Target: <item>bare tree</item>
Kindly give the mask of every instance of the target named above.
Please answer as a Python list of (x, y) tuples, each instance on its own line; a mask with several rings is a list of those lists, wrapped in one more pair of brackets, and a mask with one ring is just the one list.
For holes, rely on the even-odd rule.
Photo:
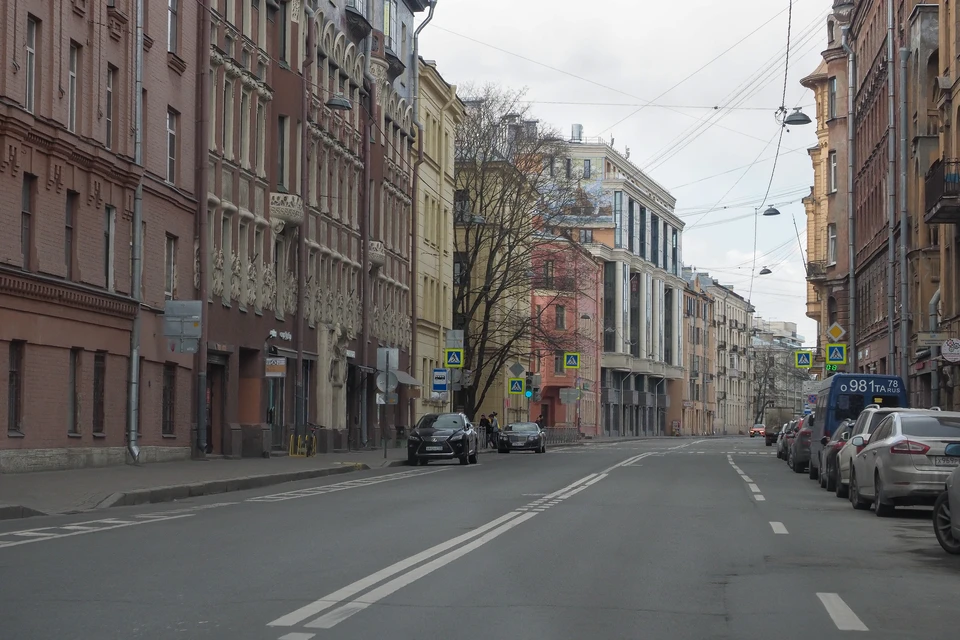
[[(801, 394), (803, 382), (809, 379), (809, 375), (802, 370), (795, 367), (793, 349), (775, 344), (766, 344), (753, 347), (754, 365), (754, 390), (755, 424), (763, 423), (767, 408), (788, 408), (786, 403)], [(794, 408), (792, 403), (789, 408)]]
[(534, 255), (544, 244), (557, 241), (556, 227), (561, 226), (564, 219), (594, 204), (581, 182), (581, 171), (575, 171), (567, 159), (567, 146), (560, 136), (531, 117), (528, 106), (522, 100), (524, 92), (489, 86), (467, 93), (467, 116), (456, 133), (456, 172), (454, 284), (454, 327), (464, 331), (464, 369), (472, 372), (458, 401), (471, 415), (477, 411), (504, 369), (510, 362), (529, 355), (532, 339), (549, 343), (553, 337), (540, 332), (541, 320), (531, 309)]

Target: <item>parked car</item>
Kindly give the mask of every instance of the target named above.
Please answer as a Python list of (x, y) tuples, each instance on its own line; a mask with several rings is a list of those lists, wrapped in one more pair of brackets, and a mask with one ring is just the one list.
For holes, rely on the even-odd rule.
[(810, 453), (813, 427), (815, 423), (815, 419), (816, 413), (811, 413), (802, 419), (793, 442), (789, 450), (788, 465), (795, 473), (802, 473), (810, 468)]
[(777, 454), (782, 460), (787, 461), (789, 456), (789, 450), (793, 442), (800, 421), (796, 419), (786, 424), (779, 437)]
[(427, 465), (431, 460), (458, 459), (462, 465), (477, 464), (480, 444), (479, 435), (466, 415), (459, 413), (443, 413), (439, 414), (424, 414), (408, 437), (408, 464), (413, 465), (418, 464), (422, 466)]
[[(839, 450), (832, 472), (836, 477), (834, 484), (834, 490), (838, 498), (848, 498), (851, 463), (854, 456), (864, 448), (884, 418), (895, 412), (925, 411), (921, 409), (912, 409), (901, 407), (882, 407), (876, 404), (871, 404), (864, 408), (856, 420), (845, 445)], [(864, 445), (859, 448), (850, 443), (851, 438), (859, 435), (863, 437)]]
[(766, 431), (765, 425), (759, 424), (755, 424), (750, 430), (750, 437), (752, 438), (756, 436), (765, 437), (765, 429)]
[(837, 474), (835, 470), (838, 455), (851, 436), (851, 430), (855, 424), (855, 420), (847, 419), (839, 424), (833, 435), (829, 437), (825, 436), (821, 438), (820, 462), (817, 466), (819, 483), (821, 487), (829, 491), (836, 491)]
[(519, 422), (508, 424), (500, 434), (498, 442), (498, 453), (505, 453), (521, 450), (532, 451), (539, 453), (546, 453), (546, 433), (536, 422)]
[(854, 457), (850, 483), (850, 500), (855, 509), (865, 509), (874, 503), (877, 516), (883, 517), (892, 515), (897, 506), (916, 505), (933, 505), (942, 492), (948, 477), (960, 464), (960, 457), (946, 455), (945, 448), (951, 444), (960, 444), (960, 412), (927, 411), (893, 412), (882, 421), (868, 444), (859, 435), (852, 438), (850, 443), (855, 446), (866, 446)]
[[(945, 485), (945, 489), (937, 499), (934, 505), (933, 518), (935, 535), (944, 550), (955, 555), (960, 555), (960, 465), (948, 477)], [(945, 447), (944, 455), (955, 457), (960, 461), (960, 444), (950, 444)]]

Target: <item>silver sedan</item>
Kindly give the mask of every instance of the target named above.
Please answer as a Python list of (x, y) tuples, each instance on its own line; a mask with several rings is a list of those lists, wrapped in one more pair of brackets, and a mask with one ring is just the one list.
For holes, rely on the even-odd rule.
[(946, 455), (945, 450), (948, 445), (960, 442), (960, 412), (923, 411), (925, 412), (893, 413), (883, 419), (867, 444), (861, 436), (855, 436), (849, 443), (855, 447), (865, 447), (854, 456), (850, 484), (850, 500), (854, 508), (865, 509), (874, 503), (877, 516), (891, 516), (896, 506), (919, 505), (932, 505), (943, 490), (945, 482), (952, 471), (960, 465), (960, 457)]

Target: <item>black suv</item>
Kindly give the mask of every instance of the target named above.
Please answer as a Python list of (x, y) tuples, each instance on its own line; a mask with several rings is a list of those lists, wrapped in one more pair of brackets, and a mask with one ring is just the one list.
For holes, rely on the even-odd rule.
[(430, 460), (441, 460), (458, 459), (462, 465), (478, 463), (479, 436), (469, 419), (463, 413), (444, 413), (440, 414), (424, 414), (409, 436), (407, 451), (409, 465), (427, 465)]

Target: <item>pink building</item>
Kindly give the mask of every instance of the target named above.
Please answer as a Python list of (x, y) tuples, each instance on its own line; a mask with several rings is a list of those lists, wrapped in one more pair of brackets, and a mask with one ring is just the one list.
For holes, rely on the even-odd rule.
[[(580, 245), (559, 237), (555, 242), (546, 243), (535, 251), (533, 258), (534, 277), (531, 306), (535, 326), (531, 343), (533, 370), (541, 376), (540, 394), (530, 401), (530, 419), (535, 420), (541, 413), (549, 426), (579, 426), (585, 435), (600, 435), (599, 387), (602, 340), (602, 265)], [(581, 390), (579, 404), (562, 404), (560, 390), (564, 388), (577, 388)], [(580, 369), (564, 369), (564, 353), (580, 353)]]

